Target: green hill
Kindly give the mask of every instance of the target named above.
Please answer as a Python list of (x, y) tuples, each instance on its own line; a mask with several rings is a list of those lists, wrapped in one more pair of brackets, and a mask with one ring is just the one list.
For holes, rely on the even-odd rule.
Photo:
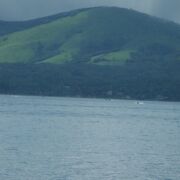
[(113, 8), (102, 7), (98, 8), (94, 8), (77, 11), (73, 11), (69, 13), (44, 18), (37, 20), (26, 22), (22, 22), (21, 26), (15, 26), (26, 30), (16, 32), (0, 37), (0, 63), (55, 63), (78, 62), (82, 62), (100, 64), (121, 64), (127, 60), (132, 59), (132, 54), (136, 54), (139, 55), (144, 49), (148, 50), (149, 47), (154, 48), (152, 55), (156, 51), (157, 55), (162, 57), (165, 54), (160, 54), (157, 51), (164, 51), (168, 50), (170, 54), (173, 50), (173, 53), (180, 51), (180, 26), (176, 24), (162, 20), (131, 10), (112, 7)]
[(0, 93), (7, 94), (23, 94), (65, 96), (95, 97), (135, 99), (166, 100), (180, 101), (180, 25), (135, 11), (121, 8), (109, 7), (98, 7), (78, 10), (34, 20), (22, 22), (8, 22), (0, 21)]

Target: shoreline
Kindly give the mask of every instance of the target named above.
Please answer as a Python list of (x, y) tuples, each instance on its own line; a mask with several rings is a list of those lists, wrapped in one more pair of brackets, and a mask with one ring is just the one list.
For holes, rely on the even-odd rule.
[(180, 101), (178, 100), (168, 100), (152, 99), (143, 99), (127, 98), (123, 98), (107, 97), (96, 97), (80, 96), (64, 96), (50, 95), (46, 95), (30, 94), (1, 94), (0, 92), (0, 96), (7, 96), (22, 97), (40, 97), (44, 98), (42, 97), (53, 98), (68, 98), (79, 99), (77, 98), (86, 99), (102, 99), (110, 101), (113, 100), (120, 100), (124, 101), (122, 100), (131, 101), (135, 101), (138, 102), (136, 103), (145, 101), (148, 102), (168, 102), (166, 103), (171, 102), (180, 103)]

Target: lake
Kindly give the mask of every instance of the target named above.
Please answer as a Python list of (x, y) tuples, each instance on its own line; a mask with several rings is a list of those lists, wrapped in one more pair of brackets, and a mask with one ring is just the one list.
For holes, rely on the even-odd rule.
[(176, 102), (160, 102), (144, 101), (143, 103), (130, 100), (116, 100), (94, 99), (72, 98), (45, 97), (25, 96), (8, 96), (0, 95), (0, 179), (5, 180), (180, 180), (180, 103)]

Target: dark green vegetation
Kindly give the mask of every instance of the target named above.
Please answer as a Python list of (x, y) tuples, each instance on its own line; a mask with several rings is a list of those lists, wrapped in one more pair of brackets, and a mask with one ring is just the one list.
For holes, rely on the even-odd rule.
[(99, 97), (146, 99), (180, 100), (180, 35), (180, 25), (153, 17), (131, 10), (119, 8), (110, 8), (103, 7), (95, 8), (85, 9), (29, 21), (23, 22), (0, 22), (0, 54), (0, 93), (19, 94), (32, 94), (47, 95), (70, 96)]
[(9, 64), (0, 65), (0, 93), (5, 94), (23, 94), (38, 95), (61, 96), (91, 97), (112, 98), (134, 99), (169, 100), (175, 101), (180, 100), (180, 78), (179, 74), (180, 60), (178, 64), (168, 63), (162, 68), (160, 64), (155, 66), (152, 62), (140, 63), (142, 62), (126, 64), (125, 67), (119, 66), (102, 66), (79, 64), (81, 65), (59, 65), (57, 66), (49, 64), (37, 65)]

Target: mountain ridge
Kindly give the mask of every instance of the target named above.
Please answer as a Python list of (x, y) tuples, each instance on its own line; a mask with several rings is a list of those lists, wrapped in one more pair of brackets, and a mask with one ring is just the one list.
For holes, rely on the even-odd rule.
[(15, 32), (20, 31), (22, 31), (29, 28), (43, 24), (45, 24), (49, 22), (51, 22), (59, 18), (60, 18), (75, 14), (80, 11), (82, 11), (89, 8), (85, 8), (83, 9), (79, 9), (71, 11), (65, 12), (60, 13), (48, 16), (32, 19), (28, 20), (18, 21), (10, 21), (0, 20), (0, 25), (1, 27), (0, 32), (0, 36)]
[[(5, 94), (21, 94), (38, 95), (92, 97), (152, 100), (157, 100), (180, 101), (180, 71), (180, 25), (144, 14), (136, 11), (122, 8), (93, 8), (71, 12), (58, 19), (58, 15), (44, 20), (33, 21), (25, 26), (14, 26), (7, 31), (6, 28), (0, 28), (0, 34), (4, 31), (6, 35), (0, 37), (0, 93)], [(18, 27), (22, 31), (15, 32)]]
[[(151, 43), (159, 43), (159, 41), (165, 41), (166, 44), (173, 42), (179, 45), (179, 41), (175, 42), (180, 37), (180, 33), (176, 32), (180, 29), (178, 25), (170, 22), (166, 22), (157, 18), (136, 11), (123, 8), (107, 7), (97, 7), (95, 8), (91, 8), (78, 10), (67, 13), (52, 16), (33, 21), (30, 21), (31, 28), (9, 34), (3, 38), (0, 38), (0, 51), (2, 55), (0, 57), (0, 62), (5, 61), (12, 62), (16, 61), (24, 63), (29, 61), (30, 63), (38, 61), (39, 62), (43, 61), (49, 63), (64, 63), (68, 58), (68, 62), (75, 59), (84, 59), (88, 58), (90, 63), (91, 61), (96, 55), (103, 55), (103, 53), (110, 53), (118, 51), (122, 49), (132, 51), (136, 45), (138, 49), (147, 40), (147, 44)], [(15, 51), (15, 56), (8, 58), (8, 53), (5, 52)], [(24, 52), (20, 52), (23, 47)], [(50, 39), (46, 39), (49, 35)], [(40, 24), (35, 24), (40, 21)], [(25, 50), (28, 53), (24, 54)], [(16, 57), (17, 53), (20, 55)], [(23, 59), (28, 58), (27, 61)]]

